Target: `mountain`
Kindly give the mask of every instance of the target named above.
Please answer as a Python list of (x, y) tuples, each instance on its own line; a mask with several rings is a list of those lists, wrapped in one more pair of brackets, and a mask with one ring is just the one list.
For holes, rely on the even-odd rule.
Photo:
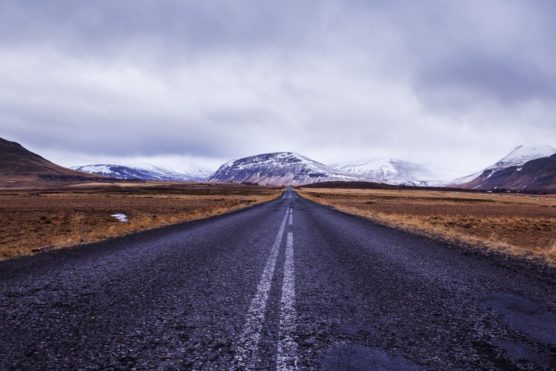
[(84, 173), (93, 174), (128, 180), (142, 180), (165, 181), (199, 181), (204, 179), (204, 176), (197, 174), (192, 174), (180, 173), (153, 166), (136, 167), (110, 164), (95, 164), (91, 165), (71, 167), (75, 170)]
[(301, 155), (293, 152), (276, 152), (272, 153), (261, 154), (230, 161), (221, 166), (209, 179), (209, 181), (220, 182), (253, 183), (264, 185), (278, 186), (289, 185), (300, 185), (326, 181), (342, 181), (357, 180), (357, 178), (349, 175), (344, 174), (330, 167)]
[(470, 176), (454, 181), (461, 188), (484, 190), (506, 189), (520, 191), (556, 191), (556, 148), (546, 145), (533, 147), (523, 146), (518, 146), (506, 156), (494, 164), (479, 172)]
[(423, 165), (395, 159), (385, 158), (378, 158), (368, 161), (351, 163), (333, 166), (336, 170), (347, 175), (359, 178), (366, 181), (383, 183), (401, 185), (428, 185), (435, 177), (431, 170)]
[(97, 180), (101, 177), (83, 174), (63, 167), (55, 164), (36, 154), (28, 150), (18, 143), (10, 141), (0, 138), (0, 181), (11, 183), (22, 181), (37, 181), (60, 180), (68, 181)]

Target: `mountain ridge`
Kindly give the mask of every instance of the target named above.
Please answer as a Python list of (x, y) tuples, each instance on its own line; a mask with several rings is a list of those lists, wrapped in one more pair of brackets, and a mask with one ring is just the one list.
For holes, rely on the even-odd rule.
[(492, 165), (472, 175), (455, 180), (453, 184), (461, 188), (481, 190), (492, 190), (505, 189), (515, 191), (556, 191), (556, 148), (549, 145), (537, 146), (525, 146), (521, 145), (516, 147), (507, 155)]
[(114, 164), (89, 164), (91, 165), (76, 166), (72, 167), (73, 170), (89, 174), (94, 174), (111, 177), (124, 180), (142, 180), (165, 181), (199, 181), (204, 180), (204, 177), (190, 174), (176, 172), (155, 166), (150, 166), (150, 168), (138, 166), (130, 166)]
[(346, 174), (358, 177), (365, 181), (378, 182), (389, 184), (404, 185), (428, 185), (429, 183), (438, 182), (437, 178), (429, 168), (424, 165), (393, 158), (380, 157), (369, 160), (353, 162), (333, 165), (334, 168)]
[(93, 180), (103, 181), (114, 179), (166, 181), (198, 181), (252, 183), (271, 186), (302, 185), (324, 182), (376, 182), (385, 184), (427, 187), (454, 187), (479, 190), (544, 191), (556, 191), (556, 148), (549, 145), (533, 146), (517, 146), (505, 156), (493, 164), (474, 174), (448, 182), (435, 180), (432, 170), (423, 165), (392, 158), (376, 158), (371, 160), (332, 165), (327, 165), (295, 152), (288, 151), (264, 153), (229, 161), (225, 163), (209, 176), (198, 166), (188, 166), (196, 173), (176, 172), (152, 165), (140, 166), (131, 166), (111, 164), (97, 164), (78, 166), (69, 169), (53, 163), (17, 143), (0, 138), (0, 178), (3, 182), (64, 180), (71, 181)]
[(355, 180), (356, 178), (345, 175), (326, 165), (294, 152), (271, 152), (245, 157), (238, 159), (229, 161), (222, 165), (208, 180), (215, 182), (240, 182), (256, 183), (262, 185), (272, 185), (276, 186), (309, 184), (321, 181), (342, 180)]

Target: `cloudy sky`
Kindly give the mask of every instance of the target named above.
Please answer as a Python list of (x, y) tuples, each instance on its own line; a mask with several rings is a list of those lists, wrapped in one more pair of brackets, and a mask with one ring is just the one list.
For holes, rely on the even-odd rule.
[(550, 0), (405, 1), (203, 0), (0, 0), (0, 137), (16, 141), (63, 165), (108, 162), (151, 162), (178, 170), (194, 163), (215, 167), (222, 161), (263, 152), (293, 150), (328, 164), (386, 156), (426, 163), (461, 176), (491, 164), (519, 144), (556, 144), (556, 3)]

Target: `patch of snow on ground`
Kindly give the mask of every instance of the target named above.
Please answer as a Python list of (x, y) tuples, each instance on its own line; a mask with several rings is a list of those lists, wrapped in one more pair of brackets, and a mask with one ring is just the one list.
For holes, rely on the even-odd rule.
[(126, 214), (120, 213), (116, 213), (111, 215), (113, 217), (119, 221), (122, 222), (127, 222), (128, 220), (128, 218)]

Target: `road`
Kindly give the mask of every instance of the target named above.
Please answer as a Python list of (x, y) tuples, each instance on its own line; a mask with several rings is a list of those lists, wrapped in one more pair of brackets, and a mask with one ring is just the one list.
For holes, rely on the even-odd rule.
[(452, 246), (394, 230), (315, 204), (288, 190), (280, 200), (216, 218), (147, 231), (101, 243), (0, 263), (0, 369), (253, 369), (439, 369), (556, 369), (556, 275), (554, 270)]

